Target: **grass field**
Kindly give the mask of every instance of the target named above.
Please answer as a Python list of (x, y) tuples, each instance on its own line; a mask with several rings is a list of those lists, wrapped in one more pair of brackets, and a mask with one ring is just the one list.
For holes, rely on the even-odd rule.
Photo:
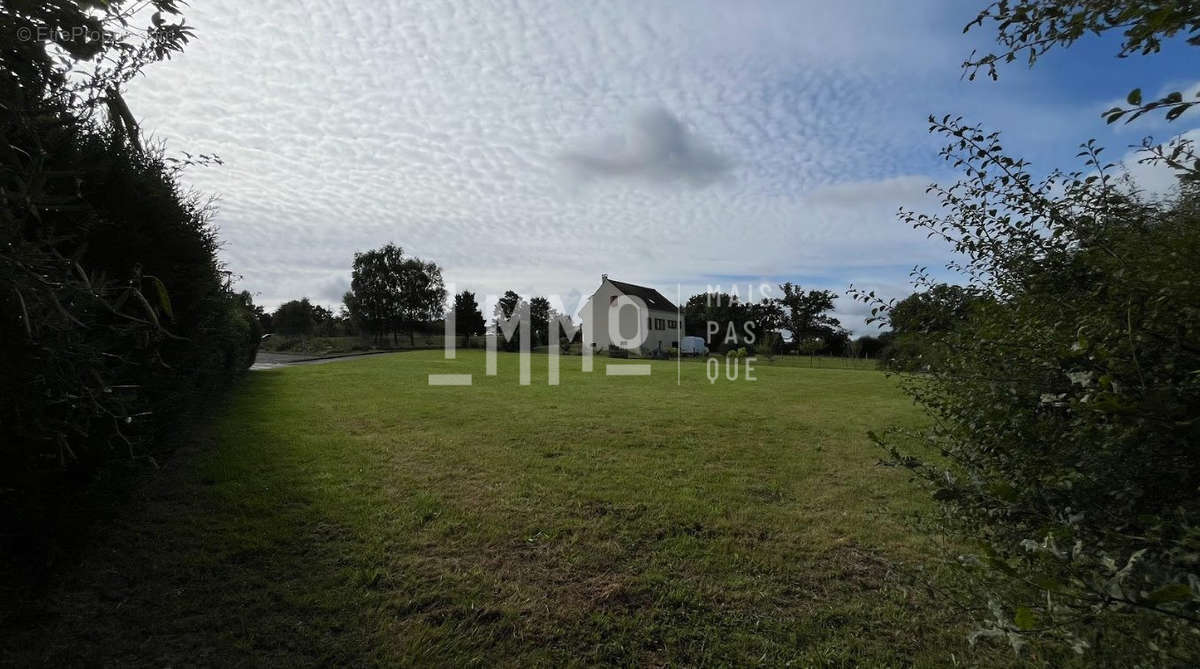
[[(916, 423), (920, 414), (882, 373), (759, 363), (756, 382), (706, 381), (703, 364), (682, 365), (679, 386), (674, 362), (654, 363), (651, 377), (605, 376), (602, 358), (593, 374), (579, 373), (579, 358), (563, 358), (561, 386), (546, 386), (546, 357), (533, 356), (533, 386), (518, 386), (516, 356), (501, 355), (499, 377), (485, 377), (482, 353), (462, 351), (454, 362), (430, 350), (253, 373), (220, 411), (205, 439), (177, 454), (100, 535), (81, 566), (69, 572), (46, 606), (3, 651), (7, 662), (144, 664), (148, 665), (361, 663), (467, 665), (649, 664), (940, 665), (963, 659), (963, 626), (904, 575), (929, 539), (913, 534), (904, 519), (925, 503), (902, 471), (880, 466), (864, 432), (891, 423)], [(429, 373), (474, 373), (471, 387), (428, 387)]]

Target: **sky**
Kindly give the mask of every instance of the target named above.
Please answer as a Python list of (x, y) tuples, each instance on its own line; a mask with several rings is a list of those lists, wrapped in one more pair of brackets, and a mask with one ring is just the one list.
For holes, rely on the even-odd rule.
[[(936, 155), (941, 142), (927, 132), (926, 116), (950, 113), (1003, 132), (1007, 147), (1039, 168), (1077, 168), (1076, 147), (1093, 136), (1117, 159), (1148, 134), (1161, 140), (1200, 127), (1195, 109), (1170, 125), (1155, 119), (1109, 128), (1099, 115), (1138, 85), (1150, 92), (1196, 87), (1195, 51), (1174, 43), (1155, 56), (1116, 59), (1116, 40), (1098, 37), (1048, 55), (1031, 70), (1018, 63), (1002, 68), (999, 81), (965, 79), (960, 63), (975, 49), (992, 49), (994, 35), (985, 30), (961, 31), (984, 3), (960, 0), (891, 2), (579, 2), (551, 1), (400, 2), (195, 0), (184, 12), (197, 37), (180, 57), (148, 68), (125, 96), (147, 135), (166, 144), (168, 153), (217, 154), (224, 164), (188, 168), (185, 184), (218, 198), (213, 220), (222, 242), (221, 258), (243, 288), (269, 309), (300, 296), (336, 308), (349, 285), (353, 254), (390, 242), (441, 267), (449, 288), (488, 294), (559, 295), (567, 311), (597, 288), (601, 275), (657, 288), (673, 301), (718, 285), (741, 295), (786, 281), (842, 293), (851, 285), (903, 298), (913, 266), (943, 267), (950, 249), (897, 220), (897, 208), (933, 210), (924, 188), (956, 177)], [(863, 307), (842, 296), (834, 312), (852, 332), (866, 333)], [(1137, 173), (1162, 188), (1162, 174)]]

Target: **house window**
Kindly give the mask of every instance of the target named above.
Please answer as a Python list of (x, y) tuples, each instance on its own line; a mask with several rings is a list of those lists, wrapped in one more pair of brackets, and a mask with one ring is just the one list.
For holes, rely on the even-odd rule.
[(665, 330), (664, 320), (662, 319), (655, 319), (655, 330)]

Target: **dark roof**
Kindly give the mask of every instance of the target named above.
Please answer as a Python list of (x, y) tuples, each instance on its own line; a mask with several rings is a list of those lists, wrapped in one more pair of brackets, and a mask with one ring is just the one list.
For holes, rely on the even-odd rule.
[(637, 297), (644, 301), (649, 309), (664, 311), (677, 311), (677, 307), (655, 289), (622, 282), (609, 279), (612, 284), (624, 294)]

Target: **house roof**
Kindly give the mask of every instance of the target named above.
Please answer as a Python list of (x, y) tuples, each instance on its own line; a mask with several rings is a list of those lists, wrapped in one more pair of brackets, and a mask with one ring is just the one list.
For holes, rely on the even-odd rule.
[(610, 283), (624, 294), (637, 297), (644, 301), (649, 309), (663, 311), (677, 311), (677, 307), (655, 289), (608, 279)]

